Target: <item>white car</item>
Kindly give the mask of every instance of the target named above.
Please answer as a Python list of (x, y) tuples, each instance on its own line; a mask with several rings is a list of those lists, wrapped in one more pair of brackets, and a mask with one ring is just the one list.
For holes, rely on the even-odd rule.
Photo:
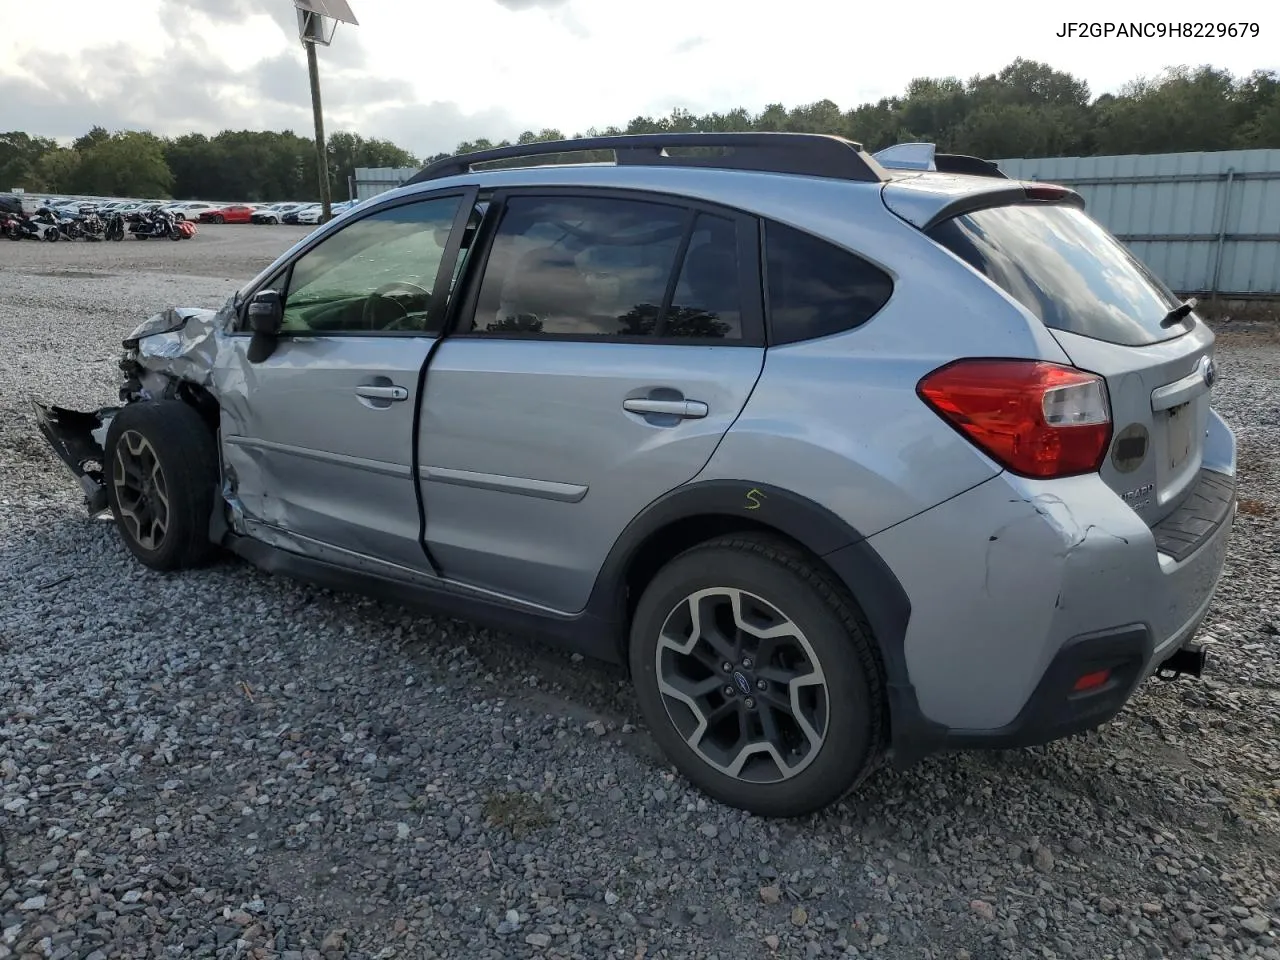
[(221, 209), (221, 205), (202, 201), (189, 201), (170, 205), (169, 209), (178, 220), (198, 220), (201, 213), (207, 210)]
[(320, 218), (322, 214), (322, 206), (319, 204), (311, 204), (297, 211), (297, 223), (301, 225), (316, 225), (320, 223)]
[(256, 224), (279, 224), (287, 213), (304, 205), (294, 202), (279, 202), (262, 206), (251, 215), (251, 221)]

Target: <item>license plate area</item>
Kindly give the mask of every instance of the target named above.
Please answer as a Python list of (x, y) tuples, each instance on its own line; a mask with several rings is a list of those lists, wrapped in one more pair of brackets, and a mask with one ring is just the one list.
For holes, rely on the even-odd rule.
[(1167, 411), (1166, 430), (1166, 469), (1170, 475), (1175, 475), (1184, 467), (1191, 455), (1195, 433), (1196, 417), (1191, 403), (1184, 403)]

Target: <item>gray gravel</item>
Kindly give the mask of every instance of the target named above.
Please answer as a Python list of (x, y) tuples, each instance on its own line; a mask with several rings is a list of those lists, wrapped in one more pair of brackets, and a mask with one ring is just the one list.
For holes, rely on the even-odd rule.
[(1115, 958), (1280, 956), (1280, 659), (1280, 555), (1275, 544), (1280, 344), (1272, 328), (1224, 332), (1218, 404), (1240, 432), (1243, 495), (1247, 500), (1208, 633), (1217, 639), (1207, 682), (1152, 683), (1108, 729), (1042, 750), (935, 757), (906, 773), (882, 772), (854, 800), (804, 822), (771, 823), (704, 801), (661, 762), (619, 673), (503, 636), (270, 577), (232, 560), (194, 574), (159, 576), (131, 561), (109, 525), (85, 520), (74, 483), (38, 438), (25, 403), (29, 394), (89, 407), (114, 400), (118, 341), (138, 320), (174, 302), (213, 306), (305, 230), (208, 226), (191, 243), (0, 244), (0, 819), (6, 866), (0, 869), (0, 960), (128, 957), (379, 958), (644, 957)]

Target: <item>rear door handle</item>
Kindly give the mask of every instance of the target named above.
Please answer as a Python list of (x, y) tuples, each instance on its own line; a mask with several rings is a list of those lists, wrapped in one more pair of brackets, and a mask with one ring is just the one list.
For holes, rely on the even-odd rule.
[(361, 397), (369, 399), (376, 399), (390, 401), (403, 401), (408, 399), (408, 392), (406, 388), (396, 385), (387, 386), (359, 385), (356, 389), (356, 394)]
[(709, 409), (706, 403), (694, 400), (666, 400), (642, 398), (624, 399), (623, 407), (626, 411), (639, 414), (653, 414), (674, 416), (686, 419), (704, 418), (708, 415)]

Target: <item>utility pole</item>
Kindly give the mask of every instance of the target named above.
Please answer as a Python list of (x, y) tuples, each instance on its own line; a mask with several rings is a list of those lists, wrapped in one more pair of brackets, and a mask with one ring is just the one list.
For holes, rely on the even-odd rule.
[(293, 0), (298, 15), (299, 37), (306, 50), (314, 121), (318, 179), (322, 206), (320, 222), (327, 222), (332, 216), (330, 185), (316, 46), (330, 46), (338, 22), (359, 25), (346, 0)]
[(327, 222), (331, 217), (331, 201), (329, 175), (327, 164), (327, 148), (324, 130), (316, 48), (316, 43), (304, 43), (307, 55), (314, 120), (318, 175), (322, 210), (321, 215), (321, 222)]

